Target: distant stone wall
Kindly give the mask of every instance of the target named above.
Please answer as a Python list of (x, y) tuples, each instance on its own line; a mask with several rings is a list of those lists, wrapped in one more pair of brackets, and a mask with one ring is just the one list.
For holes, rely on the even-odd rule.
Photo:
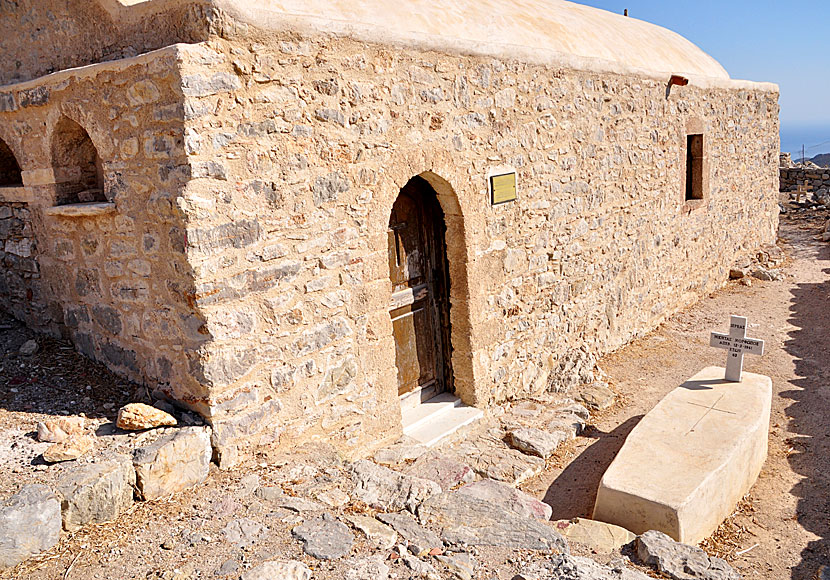
[(780, 172), (780, 192), (787, 192), (796, 191), (798, 187), (807, 184), (810, 192), (816, 192), (821, 188), (830, 189), (830, 168), (781, 167)]
[[(351, 454), (401, 432), (391, 323), (387, 231), (391, 207), (402, 185), (418, 174), (434, 185), (446, 216), (455, 389), (466, 402), (483, 406), (540, 392), (554, 379), (560, 362), (580, 348), (599, 356), (654, 328), (668, 316), (722, 285), (735, 259), (775, 240), (778, 216), (778, 94), (767, 89), (738, 90), (674, 87), (667, 99), (665, 82), (611, 75), (590, 74), (500, 60), (377, 46), (334, 37), (304, 38), (286, 34), (237, 42), (213, 41), (182, 51), (187, 118), (186, 141), (194, 176), (183, 199), (188, 216), (188, 256), (196, 276), (195, 304), (202, 310), (211, 339), (203, 350), (202, 380), (208, 386), (215, 441), (223, 450), (256, 441), (260, 429), (285, 444), (324, 437)], [(686, 130), (705, 133), (706, 196), (700, 202), (684, 200)], [(492, 207), (487, 190), (487, 172), (505, 166), (518, 168), (518, 201)]]

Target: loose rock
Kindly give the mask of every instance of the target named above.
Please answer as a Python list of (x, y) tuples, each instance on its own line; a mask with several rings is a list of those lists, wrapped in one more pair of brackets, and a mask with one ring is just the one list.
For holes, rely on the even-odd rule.
[(544, 460), (538, 457), (527, 455), (517, 450), (509, 448), (501, 440), (488, 435), (483, 435), (472, 440), (465, 441), (458, 445), (454, 451), (460, 461), (468, 465), (478, 474), (482, 477), (505, 482), (514, 485), (518, 485), (522, 482), (540, 473), (544, 466)]
[(39, 351), (39, 347), (38, 343), (34, 340), (29, 340), (24, 342), (19, 349), (19, 354), (25, 356), (30, 356), (35, 354)]
[(381, 521), (389, 525), (407, 541), (409, 550), (416, 556), (422, 556), (427, 554), (434, 548), (439, 548), (443, 547), (443, 543), (439, 536), (430, 530), (418, 524), (414, 517), (409, 514), (405, 513), (386, 513), (378, 514), (377, 518)]
[(366, 516), (354, 515), (345, 517), (355, 527), (363, 532), (371, 544), (382, 550), (386, 550), (390, 549), (396, 544), (398, 537), (397, 531), (386, 525), (380, 522), (377, 519)]
[(346, 525), (338, 521), (332, 516), (326, 513), (319, 517), (306, 522), (292, 530), (292, 534), (303, 542), (303, 549), (305, 553), (319, 559), (330, 560), (339, 558), (349, 553), (353, 542), (354, 536)]
[(529, 517), (544, 521), (550, 520), (552, 513), (552, 507), (537, 499), (509, 485), (489, 479), (485, 479), (474, 483), (466, 485), (459, 489), (457, 493), (495, 504), (502, 508), (507, 509), (525, 517)]
[(244, 548), (253, 545), (268, 533), (269, 529), (257, 522), (248, 518), (240, 518), (230, 522), (223, 528), (222, 532), (226, 540), (238, 548)]
[(321, 511), (325, 508), (323, 504), (312, 500), (300, 497), (287, 495), (281, 487), (261, 487), (256, 490), (255, 495), (259, 498), (274, 504), (276, 506), (291, 510), (300, 513), (310, 511)]
[(411, 569), (416, 576), (439, 579), (439, 577), (436, 569), (430, 564), (414, 556), (406, 554), (402, 554), (402, 557), (407, 567)]
[(647, 565), (654, 567), (657, 571), (675, 580), (740, 580), (740, 575), (722, 559), (708, 556), (701, 548), (676, 542), (667, 535), (659, 531), (651, 530), (638, 537), (637, 546), (638, 557)]
[(508, 432), (507, 437), (508, 443), (517, 450), (546, 459), (552, 455), (560, 445), (568, 439), (566, 433), (559, 431), (551, 433), (537, 428), (529, 427), (524, 427)]
[(576, 518), (572, 520), (559, 520), (555, 522), (555, 529), (570, 542), (575, 542), (589, 547), (598, 553), (609, 553), (618, 550), (623, 546), (632, 542), (636, 539), (636, 535), (625, 528), (611, 524), (594, 520), (582, 518)]
[(59, 499), (45, 485), (34, 484), (24, 486), (21, 490), (10, 498), (4, 507), (0, 508), (0, 569), (11, 568), (31, 557), (54, 546), (59, 541), (61, 525), (61, 511)]
[(304, 563), (297, 561), (268, 561), (248, 571), (241, 576), (241, 580), (310, 580), (312, 576), (312, 572)]
[(390, 569), (378, 555), (369, 557), (358, 559), (357, 558), (346, 561), (347, 569), (345, 576), (345, 580), (388, 580)]
[(88, 435), (72, 435), (60, 443), (54, 443), (43, 452), (43, 459), (49, 463), (53, 463), (76, 460), (94, 447), (95, 441), (93, 437)]
[(61, 502), (63, 526), (66, 531), (74, 531), (89, 523), (99, 523), (113, 521), (133, 504), (133, 488), (135, 484), (135, 471), (129, 459), (125, 457), (117, 460), (83, 466), (68, 473), (58, 481), (57, 488), (62, 498)]
[(475, 567), (475, 560), (471, 555), (464, 553), (449, 555), (437, 555), (436, 559), (447, 567), (455, 576), (461, 580), (472, 580)]
[(648, 576), (638, 571), (621, 566), (604, 566), (588, 558), (573, 556), (566, 554), (556, 554), (545, 560), (535, 561), (522, 569), (518, 575), (514, 576), (512, 580), (646, 580), (650, 580)]
[(177, 425), (176, 419), (171, 415), (159, 409), (143, 403), (131, 403), (119, 409), (116, 425), (119, 428), (126, 430), (141, 430), (164, 426), (173, 426)]
[(59, 443), (63, 442), (71, 435), (79, 435), (83, 433), (85, 425), (85, 417), (60, 417), (37, 423), (37, 435), (38, 441), (44, 442)]
[(200, 483), (206, 479), (212, 454), (212, 448), (210, 444), (209, 427), (187, 427), (164, 436), (149, 446), (136, 449), (133, 454), (133, 463), (136, 470), (136, 482), (140, 497), (146, 500), (158, 499)]
[(468, 483), (475, 480), (475, 472), (467, 465), (454, 459), (434, 453), (429, 453), (422, 456), (406, 469), (405, 473), (412, 476), (433, 481), (440, 486), (442, 491), (447, 491), (462, 483)]
[(600, 381), (596, 381), (585, 387), (581, 391), (579, 397), (589, 409), (596, 410), (603, 410), (613, 405), (616, 396), (614, 392), (608, 387), (607, 383)]
[(353, 496), (367, 504), (373, 507), (390, 511), (398, 511), (405, 508), (414, 511), (418, 504), (428, 497), (441, 493), (440, 485), (432, 481), (399, 473), (366, 460), (359, 460), (352, 465), (352, 478), (354, 485)]

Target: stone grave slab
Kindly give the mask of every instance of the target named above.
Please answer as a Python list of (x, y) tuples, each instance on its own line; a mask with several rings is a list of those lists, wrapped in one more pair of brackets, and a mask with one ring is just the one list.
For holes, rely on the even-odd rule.
[(654, 529), (661, 531), (680, 542), (694, 544), (711, 534), (754, 483), (766, 458), (772, 390), (771, 378), (751, 373), (743, 373), (742, 382), (726, 381), (722, 367), (707, 367), (667, 395), (635, 427), (601, 480), (594, 509), (593, 519), (619, 525), (638, 534)]

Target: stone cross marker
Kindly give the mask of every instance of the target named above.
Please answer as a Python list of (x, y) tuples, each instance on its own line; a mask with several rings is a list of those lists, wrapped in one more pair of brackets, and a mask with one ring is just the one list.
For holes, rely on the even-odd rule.
[(728, 350), (725, 379), (734, 382), (741, 382), (743, 359), (744, 354), (763, 355), (765, 341), (746, 337), (747, 318), (731, 315), (729, 334), (724, 334), (716, 332), (711, 332), (710, 346)]

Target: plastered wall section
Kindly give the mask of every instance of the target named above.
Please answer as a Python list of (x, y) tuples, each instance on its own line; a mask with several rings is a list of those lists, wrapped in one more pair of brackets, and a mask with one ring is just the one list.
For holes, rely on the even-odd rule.
[[(184, 254), (186, 229), (177, 200), (191, 173), (184, 148), (184, 116), (176, 46), (137, 59), (87, 67), (71, 73), (47, 76), (28, 83), (0, 88), (0, 137), (9, 145), (21, 168), (25, 187), (15, 189), (19, 202), (0, 205), (0, 233), (7, 233), (4, 248), (8, 292), (0, 292), (3, 307), (17, 314), (22, 301), (35, 304), (41, 317), (34, 326), (71, 338), (78, 350), (132, 380), (163, 389), (182, 402), (196, 406), (205, 398), (202, 387), (193, 377), (192, 366), (198, 362), (198, 349), (205, 340), (204, 323), (189, 300), (193, 290), (193, 275)], [(111, 203), (93, 212), (69, 206), (54, 207), (56, 184), (67, 169), (52, 166), (51, 146), (58, 121), (65, 115), (87, 131), (102, 161), (106, 195)], [(26, 283), (8, 283), (11, 279), (36, 280), (40, 286), (28, 297)]]
[[(204, 348), (203, 380), (210, 392), (216, 443), (229, 449), (268, 425), (267, 440), (286, 444), (323, 437), (352, 454), (397, 435), (400, 429), (387, 255), (387, 228), (391, 207), (401, 187), (416, 174), (433, 183), (446, 216), (455, 391), (468, 403), (483, 406), (544, 391), (563, 356), (579, 347), (599, 356), (654, 328), (668, 316), (722, 285), (735, 258), (776, 239), (778, 176), (778, 94), (771, 89), (672, 87), (655, 80), (572, 71), (488, 58), (456, 56), (374, 45), (328, 36), (275, 35), (235, 41), (216, 40), (186, 49), (182, 72), (188, 115), (185, 140), (194, 173), (183, 202), (188, 218), (188, 254), (197, 280), (194, 301), (204, 314), (211, 342)], [(705, 135), (705, 199), (685, 201), (686, 134), (699, 132)], [(493, 207), (487, 189), (487, 174), (508, 166), (518, 171), (518, 200)]]

